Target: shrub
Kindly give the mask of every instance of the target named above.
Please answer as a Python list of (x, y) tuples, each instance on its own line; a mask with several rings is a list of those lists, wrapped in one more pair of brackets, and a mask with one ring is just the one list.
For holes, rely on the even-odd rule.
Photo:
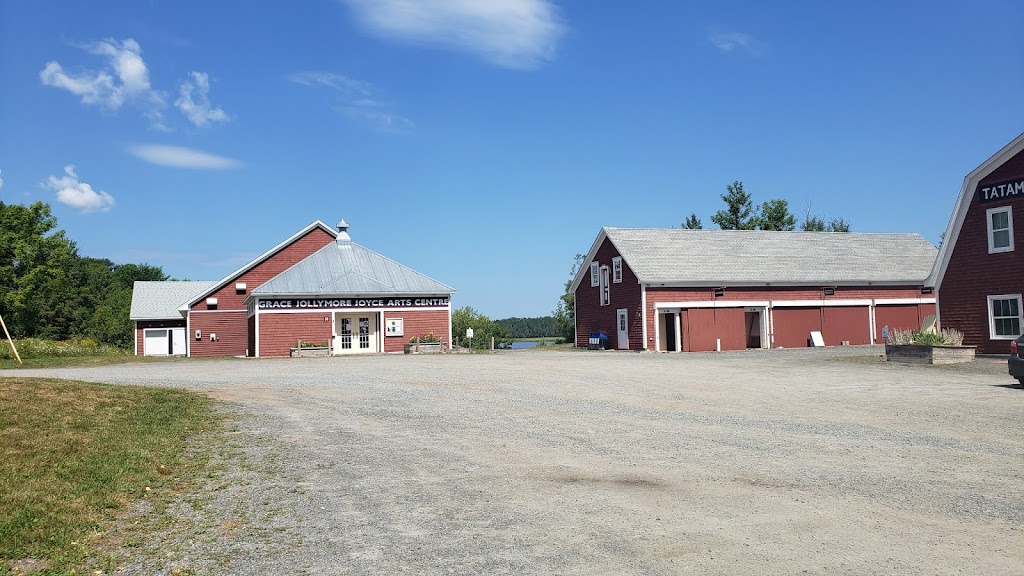
[(431, 332), (426, 335), (422, 335), (418, 337), (411, 338), (409, 342), (413, 344), (420, 343), (439, 343), (441, 342), (440, 338), (436, 336)]
[(963, 339), (963, 334), (955, 329), (944, 329), (940, 332), (926, 332), (898, 329), (894, 329), (890, 331), (887, 343), (891, 345), (907, 345), (912, 344), (938, 346), (944, 345), (953, 346), (958, 346), (962, 345)]
[[(98, 344), (90, 339), (58, 341), (33, 338), (20, 339), (14, 342), (20, 356), (24, 358), (65, 357), (100, 356), (111, 356), (128, 355), (132, 351), (104, 344)], [(14, 359), (14, 355), (5, 339), (0, 338), (0, 359)]]

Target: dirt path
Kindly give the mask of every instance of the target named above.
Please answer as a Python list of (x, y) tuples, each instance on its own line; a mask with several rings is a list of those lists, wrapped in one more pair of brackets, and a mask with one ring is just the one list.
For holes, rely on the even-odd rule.
[(345, 573), (794, 574), (1024, 574), (1024, 394), (993, 360), (968, 368), (894, 366), (870, 358), (838, 359), (842, 354), (867, 355), (870, 349), (680, 355), (582, 352), (514, 352), (488, 356), (383, 356), (327, 359), (187, 361), (90, 368), (16, 372), (99, 381), (178, 386), (204, 391), (237, 407), (239, 449), (262, 468), (212, 502), (211, 513), (244, 503), (255, 529), (205, 540), (194, 536), (175, 561), (228, 573)]

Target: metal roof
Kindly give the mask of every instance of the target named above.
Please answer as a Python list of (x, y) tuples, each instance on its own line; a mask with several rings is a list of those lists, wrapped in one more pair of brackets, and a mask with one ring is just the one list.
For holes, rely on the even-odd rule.
[[(938, 250), (919, 234), (798, 232), (716, 230), (603, 228), (585, 264), (593, 260), (603, 236), (610, 240), (642, 284), (716, 285), (873, 284), (921, 284), (927, 279)], [(576, 284), (590, 271), (588, 267), (576, 278)]]
[(253, 290), (251, 295), (307, 295), (432, 294), (453, 294), (455, 289), (351, 241), (337, 241), (329, 244)]
[(217, 282), (214, 281), (136, 281), (133, 286), (132, 299), (130, 309), (130, 320), (141, 320), (180, 319), (183, 315), (179, 310), (179, 306), (207, 290)]

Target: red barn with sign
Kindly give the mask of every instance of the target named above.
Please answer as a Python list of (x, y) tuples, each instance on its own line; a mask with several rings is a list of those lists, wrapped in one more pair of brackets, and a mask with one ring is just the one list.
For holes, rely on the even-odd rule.
[(299, 342), (326, 345), (332, 354), (399, 352), (410, 338), (433, 334), (447, 346), (451, 345), (451, 299), (454, 289), (351, 241), (344, 219), (335, 230), (318, 220), (218, 282), (138, 282), (134, 285), (131, 317), (136, 327), (136, 355), (238, 356), (287, 356)]
[(1024, 224), (1015, 224), (1024, 217), (1024, 133), (1006, 146), (967, 175), (961, 189), (930, 279), (938, 295), (938, 318), (941, 327), (956, 329), (964, 333), (964, 344), (977, 346), (977, 353), (994, 354), (1009, 354), (1011, 341), (1020, 336), (1024, 322)]

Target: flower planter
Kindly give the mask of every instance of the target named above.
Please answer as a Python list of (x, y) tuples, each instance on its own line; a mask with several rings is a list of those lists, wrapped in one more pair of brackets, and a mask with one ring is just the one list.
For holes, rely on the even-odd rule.
[(434, 342), (432, 343), (410, 343), (404, 344), (404, 354), (435, 354), (443, 352), (443, 345), (439, 342)]
[(325, 357), (330, 356), (330, 347), (308, 347), (294, 348), (294, 347), (290, 349), (290, 357)]
[(920, 345), (915, 344), (907, 345), (894, 345), (886, 344), (885, 349), (887, 361), (903, 363), (932, 364), (950, 364), (972, 362), (975, 358), (975, 346)]

